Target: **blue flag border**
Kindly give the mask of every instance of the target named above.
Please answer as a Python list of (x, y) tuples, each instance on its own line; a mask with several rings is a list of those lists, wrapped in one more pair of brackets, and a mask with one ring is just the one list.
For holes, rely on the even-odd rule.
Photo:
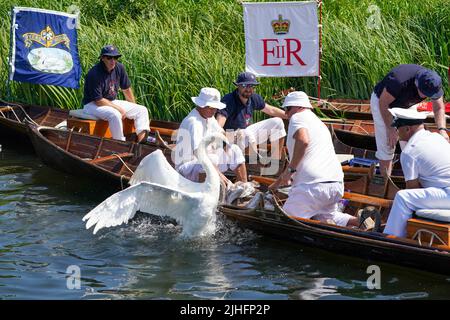
[(57, 11), (45, 9), (28, 7), (13, 7), (11, 10), (10, 43), (10, 49), (9, 70), (9, 74), (8, 81), (13, 81), (14, 74), (15, 70), (15, 59), (16, 51), (15, 53), (16, 43), (15, 39), (16, 33), (15, 34), (16, 27), (15, 29), (16, 21), (16, 15), (21, 11), (31, 12), (46, 13), (51, 14), (58, 15), (74, 19), (75, 25), (79, 20), (79, 14), (72, 14), (64, 12)]

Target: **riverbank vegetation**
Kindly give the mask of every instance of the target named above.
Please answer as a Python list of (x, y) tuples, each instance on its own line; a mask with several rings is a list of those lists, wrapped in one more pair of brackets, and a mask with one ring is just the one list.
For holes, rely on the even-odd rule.
[[(59, 1), (41, 0), (0, 0), (0, 96), (6, 99), (7, 60), (9, 49), (10, 8), (14, 5), (36, 7), (62, 11), (80, 11), (81, 25), (78, 31), (79, 51), (84, 75), (97, 60), (100, 48), (105, 44), (112, 43), (119, 47), (123, 56), (121, 60), (127, 68), (138, 102), (149, 107), (152, 119), (181, 120), (192, 108), (190, 97), (196, 95), (202, 86), (214, 86), (224, 94), (234, 89), (232, 82), (245, 66), (245, 50), (242, 11), (241, 5), (235, 0), (136, 0), (132, 1), (114, 0), (63, 0)], [(409, 0), (323, 0), (323, 53), (321, 62), (322, 80), (322, 97), (334, 97), (368, 99), (374, 85), (394, 66), (401, 63), (417, 63), (435, 70), (442, 76), (448, 101), (450, 92), (447, 82), (447, 72), (449, 64), (450, 16), (450, 0), (413, 1)], [(78, 90), (49, 86), (32, 85), (24, 83), (11, 83), (11, 100), (69, 108), (81, 108), (83, 79)], [(317, 96), (317, 78), (262, 78), (258, 92), (268, 99), (269, 103), (278, 104), (270, 98), (273, 94), (290, 87), (305, 91), (312, 96)]]

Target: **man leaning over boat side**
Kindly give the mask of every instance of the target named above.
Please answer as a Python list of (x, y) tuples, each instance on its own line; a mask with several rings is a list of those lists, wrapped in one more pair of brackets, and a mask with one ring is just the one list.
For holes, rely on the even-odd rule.
[[(239, 145), (243, 150), (249, 146), (257, 153), (257, 146), (265, 143), (269, 140), (273, 146), (278, 142), (278, 148), (273, 148), (278, 151), (270, 156), (275, 160), (280, 159), (286, 133), (282, 119), (287, 119), (285, 113), (280, 109), (266, 103), (262, 96), (254, 92), (256, 87), (259, 83), (256, 79), (255, 75), (249, 72), (241, 72), (233, 83), (237, 88), (232, 92), (227, 94), (222, 98), (222, 102), (226, 104), (226, 108), (219, 110), (216, 116), (219, 125), (225, 129), (228, 137), (232, 134), (236, 136)], [(259, 110), (272, 117), (274, 117), (252, 124), (253, 112)]]
[[(220, 92), (214, 88), (202, 88), (198, 96), (191, 98), (196, 106), (182, 121), (177, 131), (176, 146), (172, 154), (176, 170), (185, 177), (193, 181), (201, 181), (203, 177), (204, 171), (202, 166), (198, 161), (196, 157), (197, 150), (203, 138), (212, 133), (219, 132), (224, 134), (224, 130), (220, 127), (215, 118), (216, 111), (225, 108), (225, 104), (220, 101)], [(226, 147), (210, 145), (207, 150), (209, 157), (218, 171), (222, 181), (226, 184), (230, 181), (222, 174), (229, 169), (235, 172), (238, 181), (247, 182), (247, 175), (244, 156), (241, 149), (236, 145), (232, 145)]]
[[(122, 119), (126, 118), (133, 119), (136, 130), (137, 138), (137, 142), (141, 143), (146, 141), (150, 128), (150, 122), (147, 107), (137, 104), (133, 92), (131, 88), (131, 84), (124, 66), (117, 60), (122, 56), (114, 45), (107, 45), (101, 49), (101, 52), (99, 57), (100, 61), (90, 69), (85, 78), (83, 103), (85, 112), (92, 115), (109, 122), (109, 126), (111, 133), (113, 139), (124, 140)], [(116, 99), (120, 87), (127, 101)]]
[(412, 217), (413, 212), (422, 209), (450, 209), (450, 144), (439, 134), (425, 130), (424, 125), (425, 113), (407, 109), (395, 108), (389, 110), (394, 117), (392, 125), (398, 132), (400, 140), (407, 142), (400, 155), (400, 159), (406, 183), (406, 189), (397, 192), (383, 233), (401, 237), (405, 237), (407, 233), (406, 228), (408, 219)]
[(370, 100), (370, 107), (374, 122), (377, 149), (376, 156), (380, 161), (380, 170), (383, 175), (390, 175), (392, 170), (392, 162), (398, 137), (396, 130), (390, 126), (392, 122), (392, 117), (388, 110), (395, 107), (402, 108), (408, 108), (428, 98), (432, 99), (435, 121), (440, 134), (448, 141), (450, 140), (446, 131), (445, 107), (443, 101), (442, 79), (436, 72), (415, 64), (401, 64), (390, 71), (375, 87)]
[(359, 226), (358, 218), (338, 211), (336, 206), (344, 194), (343, 173), (341, 165), (336, 155), (332, 141), (331, 135), (325, 124), (312, 112), (312, 106), (306, 93), (299, 91), (288, 93), (284, 101), (283, 107), (289, 120), (289, 125), (287, 137), (287, 145), (290, 161), (289, 165), (281, 175), (269, 188), (276, 189), (289, 184), (292, 178), (292, 186), (287, 200), (283, 207), (287, 214), (291, 216), (329, 222), (330, 219), (339, 226)]

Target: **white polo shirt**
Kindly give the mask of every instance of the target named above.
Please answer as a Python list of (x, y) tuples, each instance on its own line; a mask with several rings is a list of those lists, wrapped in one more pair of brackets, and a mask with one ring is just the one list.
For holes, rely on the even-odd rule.
[[(203, 138), (210, 134), (217, 132), (224, 132), (214, 117), (206, 119), (202, 117), (195, 107), (182, 121), (178, 130), (177, 131), (176, 146), (173, 154), (171, 154), (177, 169), (182, 164), (195, 159), (194, 152), (199, 146)], [(212, 147), (211, 145), (208, 148), (209, 151)]]
[(406, 181), (418, 179), (423, 188), (432, 187), (437, 187), (439, 188), (450, 187), (450, 145), (440, 134), (431, 132), (424, 129), (415, 133), (409, 140), (402, 152), (400, 158), (402, 167)]
[(331, 134), (323, 122), (310, 110), (308, 109), (295, 114), (290, 118), (287, 139), (287, 146), (290, 158), (292, 158), (295, 142), (293, 136), (299, 129), (303, 128), (307, 129), (310, 141), (303, 158), (297, 166), (297, 173), (295, 174), (293, 184), (308, 184), (331, 181), (342, 182), (344, 177), (341, 165), (336, 155), (332, 141)]

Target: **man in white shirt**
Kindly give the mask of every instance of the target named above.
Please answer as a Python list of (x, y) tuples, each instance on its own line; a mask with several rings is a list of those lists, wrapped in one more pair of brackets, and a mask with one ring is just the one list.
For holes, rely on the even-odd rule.
[(303, 91), (288, 93), (283, 104), (287, 116), (290, 120), (287, 137), (287, 142), (290, 164), (277, 180), (269, 188), (275, 189), (283, 185), (288, 185), (293, 178), (292, 187), (287, 200), (283, 208), (289, 215), (297, 217), (325, 221), (333, 220), (339, 226), (359, 226), (358, 218), (338, 211), (337, 206), (343, 195), (344, 191), (342, 167), (336, 156), (330, 132), (322, 121), (311, 111), (312, 107), (308, 97)]
[[(214, 116), (217, 110), (225, 108), (225, 104), (220, 101), (220, 94), (218, 90), (214, 88), (202, 88), (198, 97), (192, 97), (192, 101), (196, 104), (196, 108), (191, 111), (182, 121), (177, 131), (176, 146), (172, 156), (174, 160), (176, 170), (185, 177), (193, 181), (198, 181), (202, 180), (201, 174), (205, 172), (196, 157), (196, 153), (202, 139), (208, 135), (217, 132), (224, 133)], [(229, 181), (222, 173), (229, 169), (235, 172), (238, 181), (247, 182), (247, 175), (244, 156), (240, 148), (236, 145), (230, 145), (225, 148), (212, 144), (207, 148), (208, 156), (216, 167), (223, 182), (227, 183)]]
[(389, 112), (395, 117), (392, 126), (397, 129), (400, 141), (407, 141), (402, 151), (400, 159), (406, 183), (406, 189), (398, 192), (395, 196), (384, 233), (401, 237), (406, 237), (407, 220), (412, 217), (413, 212), (420, 209), (450, 209), (450, 145), (442, 135), (425, 130), (423, 123), (427, 115), (427, 112), (419, 112), (410, 109), (392, 108)]

